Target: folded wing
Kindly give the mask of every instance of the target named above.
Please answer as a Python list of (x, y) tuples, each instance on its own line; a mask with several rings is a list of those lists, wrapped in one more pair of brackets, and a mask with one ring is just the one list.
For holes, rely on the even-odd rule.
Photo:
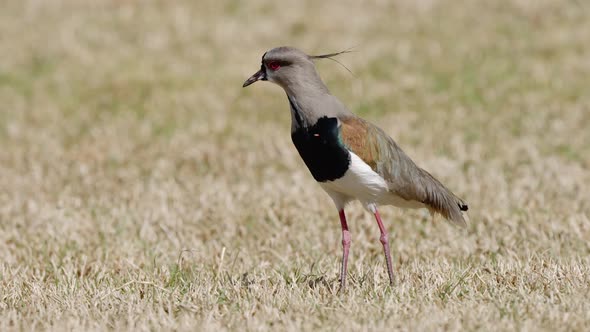
[(432, 210), (440, 214), (453, 223), (463, 226), (466, 225), (462, 212), (468, 209), (467, 204), (448, 189), (430, 174), (416, 165), (399, 147), (392, 138), (376, 126), (360, 118), (353, 116), (341, 119), (341, 134), (342, 140), (346, 147), (356, 154), (376, 172), (382, 176), (388, 184), (390, 192), (408, 201), (416, 201), (424, 204)]

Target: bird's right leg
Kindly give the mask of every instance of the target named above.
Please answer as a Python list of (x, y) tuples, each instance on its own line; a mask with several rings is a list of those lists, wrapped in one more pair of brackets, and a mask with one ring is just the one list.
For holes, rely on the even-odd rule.
[(351, 242), (351, 238), (346, 219), (345, 213), (343, 208), (339, 210), (339, 215), (341, 224), (342, 232), (342, 245), (343, 249), (342, 262), (340, 277), (340, 290), (344, 290), (346, 286), (347, 267), (348, 261), (349, 250)]
[(379, 229), (381, 234), (380, 241), (382, 244), (386, 261), (387, 269), (391, 286), (395, 285), (394, 284), (394, 278), (392, 265), (392, 261), (390, 251), (388, 235), (386, 228), (384, 226), (379, 213), (376, 207), (372, 207), (374, 210), (374, 215), (378, 224)]

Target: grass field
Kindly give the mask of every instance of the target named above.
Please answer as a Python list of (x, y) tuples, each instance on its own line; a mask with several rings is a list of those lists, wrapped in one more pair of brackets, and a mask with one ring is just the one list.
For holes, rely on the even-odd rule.
[[(590, 7), (585, 1), (299, 1), (295, 2), (209, 0), (189, 1), (3, 1), (0, 23), (0, 330), (325, 330), (587, 330), (590, 326)], [(311, 177), (290, 141), (288, 104), (282, 89), (264, 82), (242, 90), (242, 82), (259, 68), (261, 55), (270, 47), (293, 45), (312, 53), (332, 52), (355, 46), (355, 52), (338, 57), (353, 73), (330, 61), (318, 62), (319, 71), (332, 91), (355, 112), (383, 127), (417, 163), (431, 172), (469, 203), (469, 227), (461, 230), (423, 212), (384, 207), (380, 210), (390, 234), (397, 285), (389, 287), (376, 223), (357, 203), (347, 209), (352, 236), (348, 291), (337, 295), (341, 249), (339, 220), (331, 201)]]

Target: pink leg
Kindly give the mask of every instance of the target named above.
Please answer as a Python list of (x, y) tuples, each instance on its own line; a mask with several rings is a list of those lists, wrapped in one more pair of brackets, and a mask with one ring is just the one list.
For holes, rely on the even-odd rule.
[(342, 231), (342, 245), (343, 249), (342, 264), (340, 276), (340, 288), (341, 290), (345, 289), (346, 285), (347, 267), (349, 251), (350, 246), (351, 242), (351, 238), (346, 219), (344, 209), (339, 211), (339, 213)]
[(380, 236), (380, 242), (382, 243), (385, 256), (386, 260), (387, 268), (390, 281), (390, 285), (393, 286), (394, 283), (393, 274), (392, 262), (391, 257), (389, 245), (388, 234), (383, 224), (379, 213), (376, 208), (374, 214), (380, 230), (381, 235)]

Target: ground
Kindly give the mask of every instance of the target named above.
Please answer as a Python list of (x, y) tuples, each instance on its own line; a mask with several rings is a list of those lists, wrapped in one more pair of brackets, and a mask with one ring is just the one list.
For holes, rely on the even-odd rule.
[[(301, 1), (76, 1), (4, 1), (0, 15), (0, 318), (0, 330), (196, 330), (515, 330), (585, 330), (590, 324), (590, 82), (590, 6), (584, 1)], [(381, 207), (381, 214), (390, 233), (396, 283), (389, 288), (376, 222), (356, 203), (347, 208), (352, 237), (348, 291), (337, 294), (341, 250), (338, 214), (328, 196), (314, 182), (290, 141), (288, 103), (282, 90), (266, 81), (242, 90), (242, 82), (259, 68), (261, 55), (272, 46), (293, 45), (313, 54), (333, 52), (353, 47), (354, 52), (337, 57), (353, 74), (331, 60), (318, 61), (318, 68), (327, 85), (351, 110), (382, 127), (417, 162), (470, 204), (468, 228), (460, 229), (420, 211)]]

